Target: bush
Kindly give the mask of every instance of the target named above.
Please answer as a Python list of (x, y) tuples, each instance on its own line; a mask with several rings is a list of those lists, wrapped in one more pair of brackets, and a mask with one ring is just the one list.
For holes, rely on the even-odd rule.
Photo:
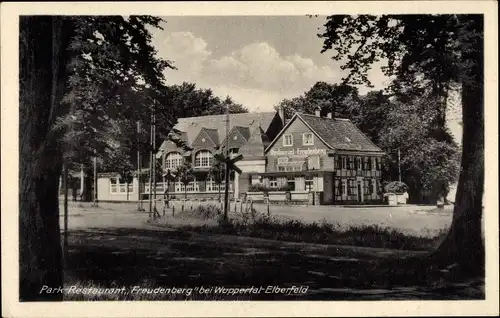
[(280, 187), (268, 187), (264, 185), (260, 184), (253, 184), (249, 186), (249, 188), (248, 192), (262, 192), (266, 193), (276, 191), (290, 191), (291, 189), (288, 185), (284, 185)]
[(403, 182), (397, 181), (393, 181), (388, 183), (384, 186), (384, 189), (385, 193), (402, 193), (408, 191), (409, 187)]
[(268, 216), (253, 209), (246, 212), (230, 213), (228, 221), (224, 220), (222, 213), (210, 215), (217, 220), (217, 225), (185, 226), (181, 229), (192, 231), (254, 237), (276, 240), (322, 244), (345, 245), (410, 250), (426, 250), (433, 247), (446, 232), (440, 232), (434, 237), (420, 237), (412, 235), (406, 235), (396, 229), (386, 228), (376, 225), (342, 227), (337, 224), (322, 222), (306, 223), (298, 220), (285, 218), (277, 216)]
[(206, 220), (218, 219), (216, 218), (224, 213), (222, 211), (219, 206), (210, 204), (211, 205), (201, 205), (191, 210), (186, 209), (183, 213), (183, 215), (187, 217), (191, 217)]

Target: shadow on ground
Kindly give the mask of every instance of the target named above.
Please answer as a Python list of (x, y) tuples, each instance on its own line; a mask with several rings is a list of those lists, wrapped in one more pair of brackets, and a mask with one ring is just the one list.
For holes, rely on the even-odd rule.
[(310, 300), (429, 299), (483, 299), (482, 282), (445, 284), (439, 277), (430, 279), (413, 267), (409, 267), (399, 260), (418, 255), (414, 252), (404, 252), (283, 242), (230, 236), (201, 234), (169, 230), (145, 229), (95, 228), (69, 232), (69, 256), (66, 265), (67, 285), (75, 282), (91, 282), (100, 286), (128, 286), (141, 285), (146, 281), (156, 286), (168, 287), (221, 286), (227, 287), (276, 286), (282, 287), (308, 286), (307, 293), (300, 295), (262, 294), (245, 296), (238, 299), (271, 300)]

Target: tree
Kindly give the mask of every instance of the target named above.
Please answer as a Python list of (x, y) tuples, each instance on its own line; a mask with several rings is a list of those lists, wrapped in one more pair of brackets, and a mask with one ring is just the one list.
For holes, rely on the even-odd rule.
[(381, 131), (387, 124), (387, 117), (394, 108), (390, 100), (389, 96), (382, 91), (378, 91), (371, 91), (364, 95), (359, 96), (359, 102), (350, 105), (354, 106), (349, 108), (349, 117), (355, 125), (375, 143), (375, 144), (380, 145)]
[(218, 162), (220, 161), (215, 160), (211, 168), (210, 167), (209, 175), (218, 186), (218, 199), (220, 203), (221, 201), (221, 186), (225, 178), (224, 173), (225, 175), (225, 168), (223, 164), (224, 163)]
[[(450, 87), (457, 86), (461, 88), (463, 115), (463, 145), (459, 181), (453, 214), (453, 219), (448, 235), (430, 259), (439, 264), (458, 264), (465, 274), (484, 274), (484, 246), (481, 235), (482, 199), (484, 184), (484, 163), (483, 46), (483, 15), (392, 15), (370, 16), (366, 15), (354, 16), (337, 15), (328, 17), (325, 26), (325, 31), (318, 36), (324, 40), (322, 52), (334, 50), (333, 60), (346, 60), (342, 68), (350, 71), (344, 79), (345, 83), (372, 85), (367, 78), (367, 72), (372, 64), (383, 59), (388, 60), (384, 72), (388, 75), (400, 78), (418, 78), (423, 80), (415, 83), (430, 83), (435, 93), (446, 100)], [(436, 110), (444, 118), (443, 101)]]
[[(71, 158), (71, 150), (88, 149), (88, 153), (95, 155), (99, 145), (104, 143), (105, 129), (112, 118), (137, 118), (145, 111), (136, 105), (150, 106), (150, 103), (134, 103), (147, 94), (143, 84), (148, 83), (154, 88), (162, 84), (164, 70), (170, 64), (155, 57), (155, 50), (150, 44), (151, 37), (145, 26), (159, 27), (161, 19), (147, 16), (113, 17), (93, 16), (25, 16), (20, 19), (20, 141), (20, 208), (19, 212), (20, 234), (20, 300), (62, 300), (62, 293), (40, 293), (41, 286), (63, 286), (58, 200), (59, 178), (64, 160)], [(124, 100), (129, 100), (134, 107), (128, 107)], [(83, 162), (89, 158), (80, 158)], [(75, 138), (68, 138), (72, 133)]]
[(193, 169), (191, 165), (188, 161), (184, 161), (183, 164), (178, 167), (176, 172), (177, 178), (184, 186), (184, 189), (185, 199), (187, 199), (187, 188), (190, 182), (194, 181), (194, 173)]
[(285, 99), (275, 106), (275, 108), (283, 108), (286, 118), (291, 118), (295, 112), (314, 114), (317, 109), (321, 109), (321, 115), (324, 116), (328, 113), (332, 113), (332, 117), (350, 118), (352, 110), (357, 108), (360, 101), (357, 88), (347, 85), (330, 84), (325, 82), (317, 82), (306, 92), (301, 96), (291, 99)]
[[(180, 85), (176, 85), (166, 86), (161, 89), (161, 93), (158, 97), (158, 106), (164, 111), (173, 115), (169, 118), (181, 118), (224, 114), (228, 106), (230, 113), (244, 113), (249, 111), (241, 105), (236, 103), (228, 96), (223, 100), (213, 94), (212, 89), (197, 89), (195, 84), (185, 82)], [(169, 133), (165, 130), (164, 134), (165, 136)], [(164, 125), (167, 127), (171, 127), (171, 125)], [(162, 123), (161, 119), (157, 122)]]
[[(383, 149), (387, 149), (387, 154), (384, 159), (384, 179), (397, 180), (399, 164), (401, 168), (402, 180), (410, 186), (409, 193), (413, 202), (436, 202), (438, 193), (435, 186), (438, 180), (443, 181), (447, 187), (457, 180), (459, 165), (459, 148), (445, 128), (438, 129), (442, 132), (437, 137), (436, 132), (436, 97), (427, 95), (422, 96), (414, 94), (412, 100), (401, 102), (398, 98), (393, 100), (387, 108), (384, 118), (384, 125), (378, 128), (379, 137), (378, 145)], [(400, 163), (395, 155), (395, 149), (400, 150)], [(374, 125), (378, 123), (373, 119)], [(448, 138), (442, 138), (445, 134)]]

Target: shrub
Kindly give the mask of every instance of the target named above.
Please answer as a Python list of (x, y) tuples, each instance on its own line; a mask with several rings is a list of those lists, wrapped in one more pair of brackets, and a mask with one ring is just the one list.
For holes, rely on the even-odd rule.
[(387, 183), (384, 187), (385, 192), (388, 193), (402, 193), (408, 191), (409, 187), (403, 182), (397, 181), (394, 181)]
[(263, 214), (252, 209), (246, 212), (230, 213), (228, 221), (224, 220), (222, 214), (216, 216), (217, 225), (190, 226), (183, 227), (184, 230), (243, 236), (255, 237), (276, 240), (322, 244), (348, 245), (355, 246), (411, 250), (425, 250), (433, 247), (436, 243), (446, 232), (440, 232), (436, 237), (422, 237), (411, 235), (407, 235), (395, 229), (387, 228), (376, 225), (352, 226), (342, 228), (339, 224), (334, 224), (323, 221), (319, 223), (307, 223), (297, 220)]
[(276, 191), (289, 191), (291, 190), (290, 186), (286, 185), (285, 185), (278, 187), (270, 187), (260, 184), (253, 184), (249, 186), (249, 192), (262, 192), (266, 193)]
[(192, 210), (186, 209), (183, 213), (184, 216), (197, 218), (205, 220), (212, 219), (217, 219), (217, 217), (223, 214), (221, 209), (219, 206), (211, 204), (207, 204), (209, 205), (201, 205), (197, 207)]

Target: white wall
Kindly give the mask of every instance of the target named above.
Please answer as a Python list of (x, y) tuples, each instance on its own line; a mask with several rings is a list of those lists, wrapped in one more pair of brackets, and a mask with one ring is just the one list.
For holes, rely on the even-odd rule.
[(250, 160), (246, 161), (244, 160), (240, 161), (235, 164), (243, 171), (241, 172), (255, 172), (260, 173), (265, 172), (266, 165), (266, 161), (264, 159), (260, 160)]

